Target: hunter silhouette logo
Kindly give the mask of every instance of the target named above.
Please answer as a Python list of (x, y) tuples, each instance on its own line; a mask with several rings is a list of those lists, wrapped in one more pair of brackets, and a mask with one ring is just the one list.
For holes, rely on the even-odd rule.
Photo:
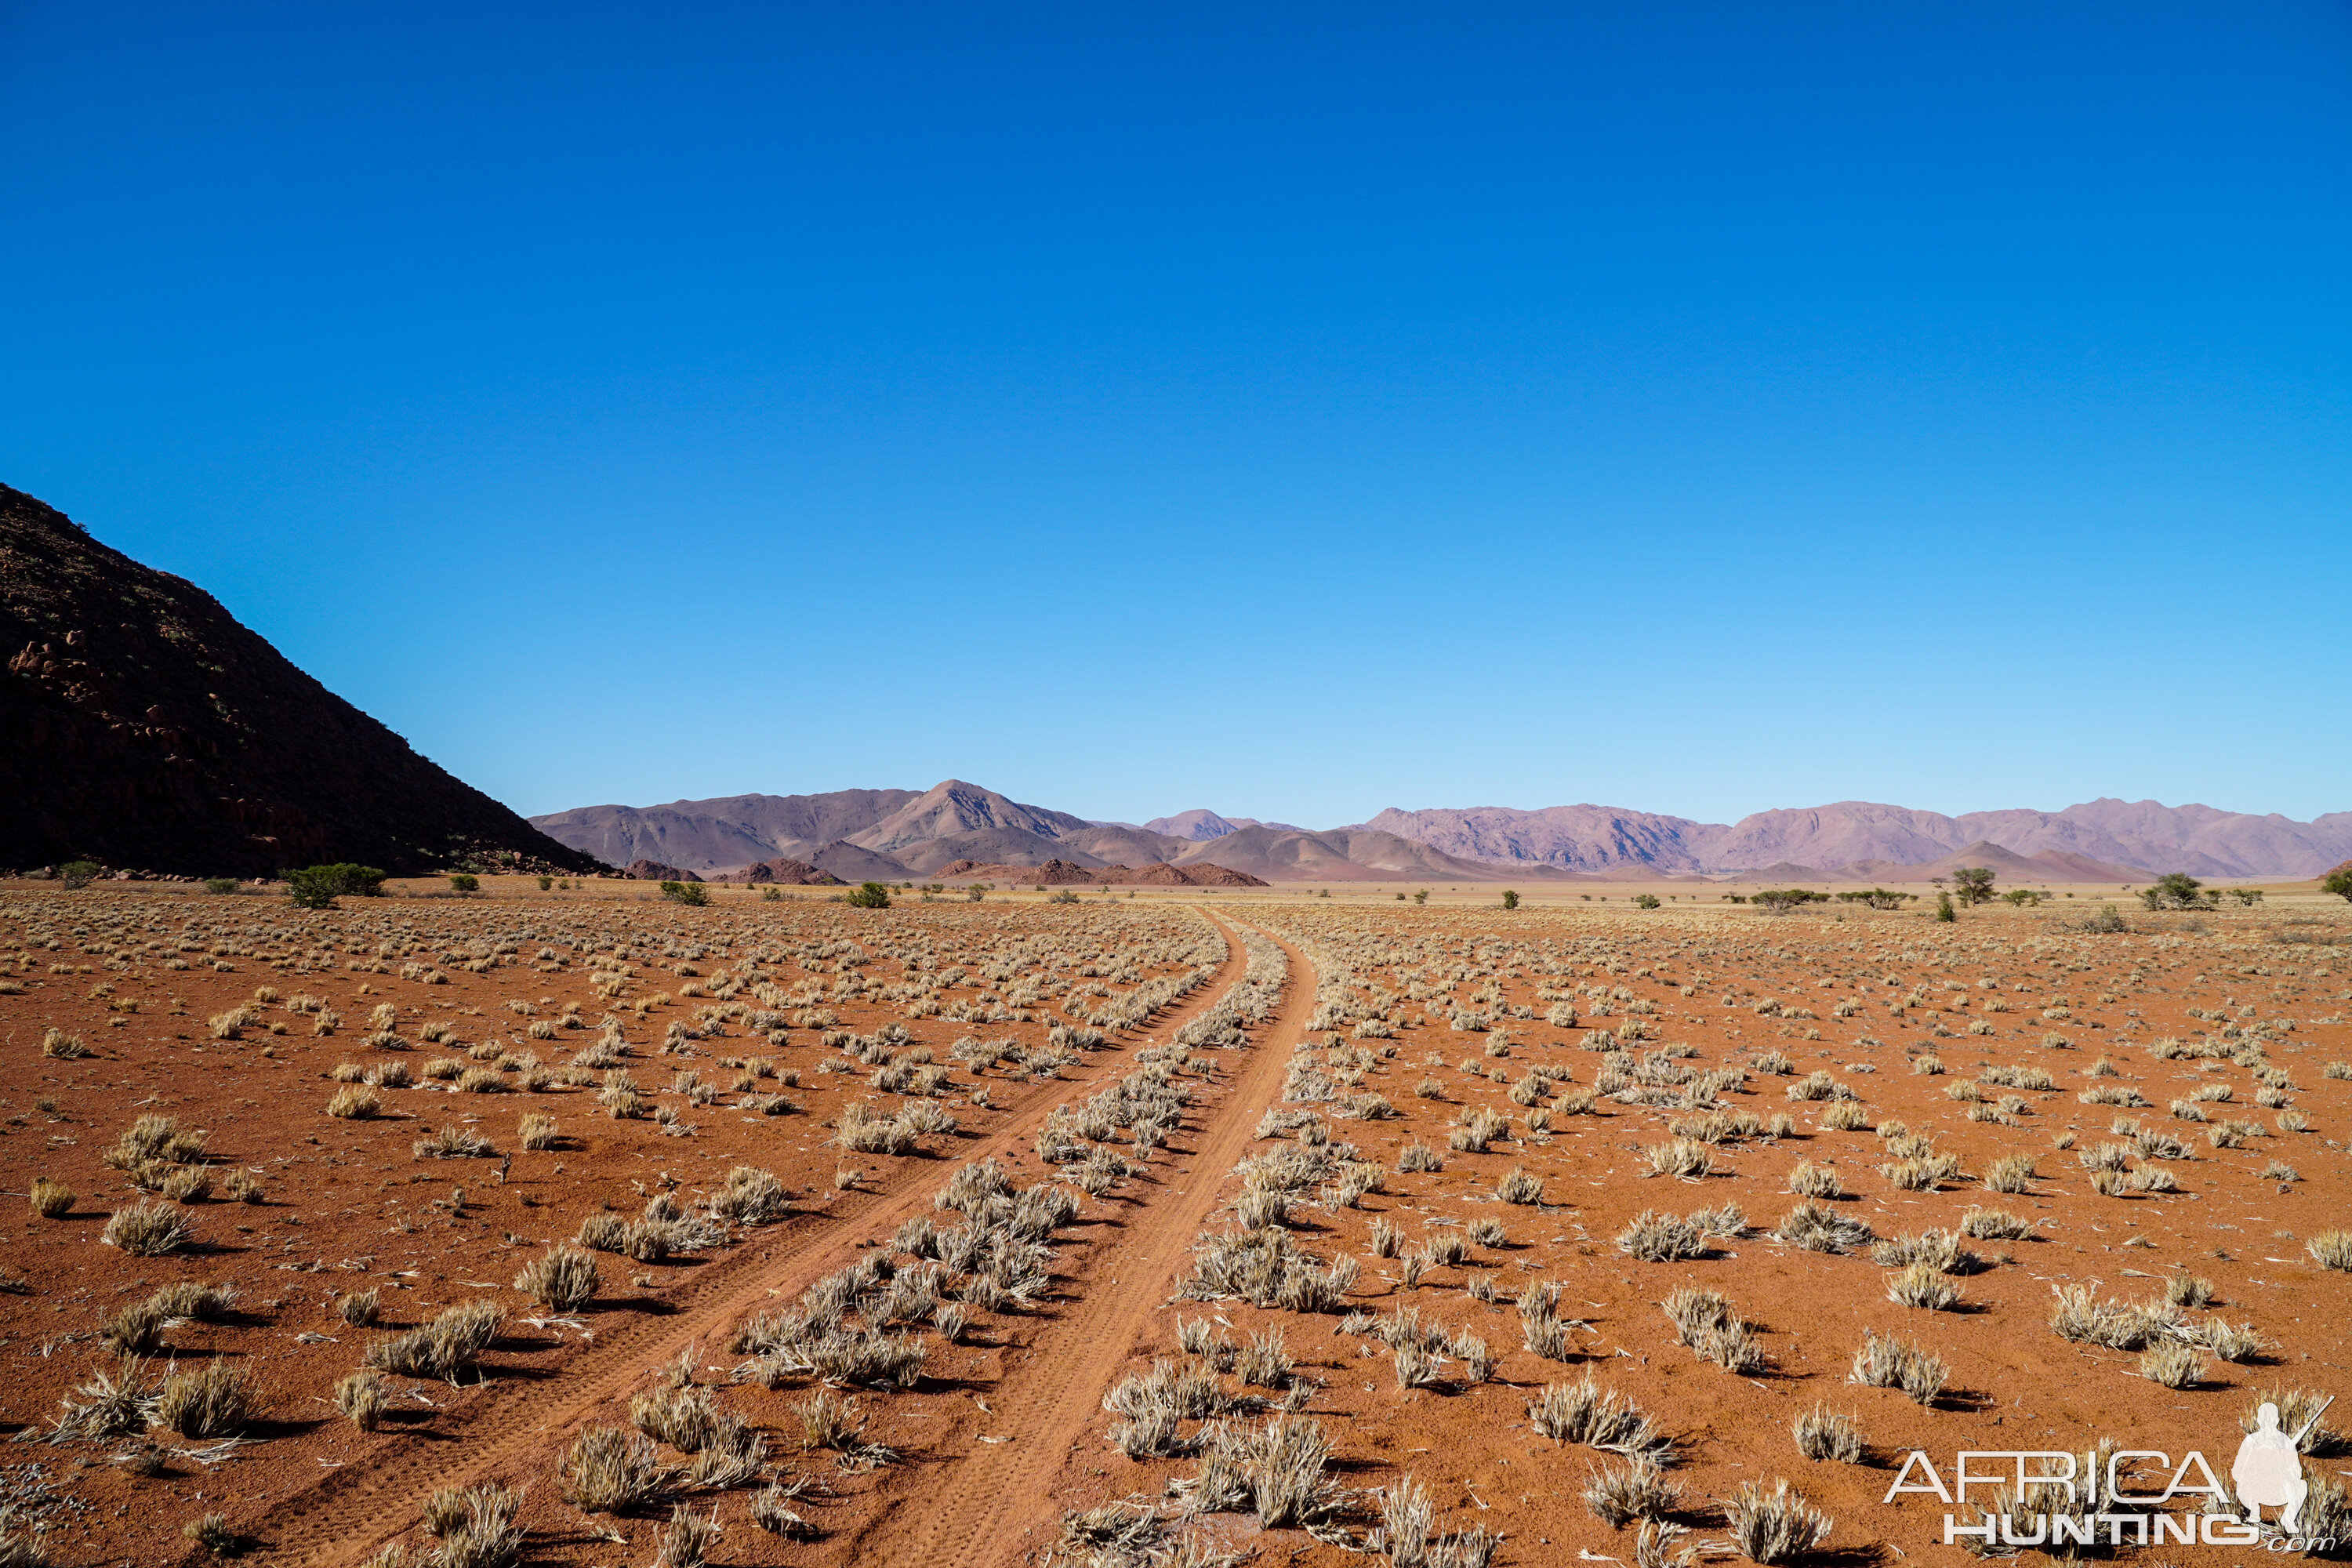
[[(2226, 1487), (2200, 1451), (2188, 1451), (2177, 1463), (2164, 1451), (2105, 1448), (2078, 1454), (2059, 1450), (1963, 1450), (1941, 1471), (1926, 1450), (1912, 1450), (1881, 1501), (1891, 1504), (1906, 1492), (1931, 1495), (1947, 1504), (1941, 1540), (1948, 1546), (1971, 1542), (1981, 1554), (2030, 1546), (2203, 1544), (2325, 1552), (2339, 1544), (2336, 1537), (2301, 1534), (2312, 1486), (2303, 1472), (2302, 1446), (2334, 1401), (2331, 1396), (2291, 1435), (2283, 1427), (2277, 1405), (2263, 1402), (2237, 1449)], [(2197, 1511), (2180, 1510), (2175, 1500), (2202, 1498)], [(2264, 1509), (2275, 1510), (2275, 1521), (2263, 1521)]]
[(2280, 1414), (2275, 1405), (2265, 1401), (2258, 1407), (2256, 1429), (2242, 1438), (2231, 1474), (2239, 1500), (2247, 1506), (2246, 1523), (2257, 1524), (2263, 1507), (2279, 1508), (2278, 1525), (2291, 1534), (2296, 1530), (2299, 1512), (2309, 1493), (2309, 1483), (2302, 1475), (2301, 1445), (2333, 1402), (2332, 1396), (2292, 1437), (2280, 1428)]

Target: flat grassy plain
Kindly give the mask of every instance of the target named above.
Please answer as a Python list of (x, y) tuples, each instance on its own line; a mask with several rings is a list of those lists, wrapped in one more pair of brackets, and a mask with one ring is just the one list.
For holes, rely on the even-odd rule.
[[(10, 1527), (62, 1563), (210, 1562), (192, 1526), (258, 1563), (1202, 1563), (1237, 1552), (1300, 1563), (1652, 1562), (1742, 1535), (1741, 1485), (1785, 1480), (1836, 1524), (1813, 1554), (1945, 1554), (1934, 1498), (1879, 1502), (1907, 1449), (2201, 1448), (2222, 1473), (2258, 1390), (2343, 1390), (2352, 1275), (2322, 1263), (2352, 1212), (2343, 1142), (2352, 1103), (2352, 908), (2310, 898), (2078, 931), (2088, 897), (1934, 922), (1916, 911), (1770, 914), (1715, 901), (1644, 910), (1545, 889), (1507, 912), (1488, 887), (1400, 905), (1391, 886), (1165, 892), (1049, 904), (1029, 890), (857, 911), (803, 889), (682, 909), (608, 881), (565, 891), (487, 878), (479, 899), (422, 881), (330, 910), (131, 886), (0, 889), (0, 1186), (14, 1195), (0, 1310)], [(1913, 1346), (1912, 1391), (1853, 1381), (1871, 1343)]]

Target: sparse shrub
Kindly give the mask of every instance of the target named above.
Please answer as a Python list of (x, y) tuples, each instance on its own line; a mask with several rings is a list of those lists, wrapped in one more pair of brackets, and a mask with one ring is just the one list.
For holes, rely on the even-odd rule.
[[(1497, 1184), (1496, 1194), (1502, 1201), (1514, 1205), (1541, 1205), (1545, 1187), (1542, 1180), (1516, 1165)], [(2347, 1237), (2347, 1252), (2352, 1252), (2352, 1237)]]
[(801, 1428), (801, 1441), (803, 1448), (849, 1451), (862, 1443), (864, 1420), (855, 1402), (821, 1388), (792, 1408)]
[(194, 1439), (212, 1439), (235, 1436), (253, 1419), (259, 1394), (244, 1366), (217, 1360), (197, 1370), (176, 1373), (166, 1379), (157, 1397), (156, 1424)]
[(569, 1447), (558, 1471), (564, 1499), (585, 1512), (616, 1514), (635, 1510), (656, 1499), (668, 1489), (670, 1476), (656, 1460), (652, 1440), (615, 1426), (587, 1428)]
[(230, 1556), (241, 1554), (243, 1543), (230, 1525), (226, 1513), (209, 1512), (184, 1524), (182, 1531), (183, 1538), (217, 1554)]
[(45, 1176), (35, 1177), (28, 1193), (28, 1203), (32, 1213), (40, 1217), (54, 1219), (65, 1217), (71, 1210), (77, 1195), (70, 1186)]
[(1661, 1465), (1671, 1462), (1674, 1444), (1635, 1405), (1588, 1375), (1575, 1384), (1546, 1384), (1527, 1405), (1530, 1424), (1544, 1436), (1557, 1442), (1572, 1442)]
[(1835, 1166), (1802, 1161), (1790, 1171), (1788, 1180), (1789, 1191), (1801, 1196), (1834, 1199), (1843, 1194)]
[(1654, 1464), (1637, 1459), (1601, 1466), (1589, 1472), (1580, 1496), (1590, 1512), (1613, 1529), (1640, 1519), (1661, 1519), (1672, 1515), (1682, 1506), (1682, 1489), (1666, 1479), (1662, 1469)]
[[(335, 863), (288, 870), (286, 877), (290, 899), (298, 908), (332, 909), (338, 897), (346, 895), (366, 897), (380, 896), (386, 872), (379, 868), (346, 863)], [(228, 891), (236, 890), (233, 882)]]
[(515, 1520), (522, 1496), (519, 1490), (489, 1484), (467, 1488), (441, 1488), (428, 1496), (425, 1508), (425, 1527), (439, 1542), (432, 1557), (433, 1568), (510, 1568), (518, 1555), (524, 1532)]
[(152, 1299), (126, 1304), (106, 1319), (102, 1326), (104, 1336), (119, 1351), (129, 1355), (149, 1355), (161, 1347), (163, 1329), (166, 1315)]
[(1220, 1446), (1228, 1447), (1243, 1475), (1261, 1526), (1267, 1528), (1297, 1528), (1320, 1521), (1331, 1505), (1331, 1487), (1326, 1477), (1329, 1458), (1329, 1445), (1319, 1424), (1297, 1415), (1276, 1415), (1261, 1426), (1226, 1434)]
[(2166, 1300), (2169, 1305), (2189, 1309), (2202, 1309), (2212, 1300), (2213, 1287), (2211, 1280), (2200, 1276), (2175, 1274), (2168, 1279), (2166, 1284)]
[(2174, 1340), (2167, 1339), (2157, 1342), (2142, 1353), (2139, 1363), (2141, 1375), (2166, 1387), (2177, 1390), (2189, 1387), (2200, 1380), (2205, 1371), (2202, 1358), (2193, 1347)]
[(1864, 1344), (1857, 1352), (1852, 1363), (1852, 1379), (1864, 1386), (1899, 1388), (1917, 1404), (1929, 1405), (1942, 1390), (1948, 1372), (1945, 1362), (1914, 1346), (1866, 1329)]
[(1679, 1139), (1651, 1145), (1644, 1152), (1650, 1175), (1669, 1175), (1680, 1179), (1696, 1181), (1707, 1175), (1713, 1169), (1712, 1154), (1705, 1144), (1687, 1139)]
[(389, 1399), (381, 1372), (363, 1367), (341, 1378), (334, 1386), (333, 1396), (338, 1410), (362, 1431), (373, 1431), (379, 1424)]
[(695, 1514), (685, 1503), (674, 1506), (667, 1529), (662, 1534), (653, 1568), (704, 1568), (709, 1562), (708, 1552), (720, 1535), (715, 1507), (709, 1516)]
[(1643, 1211), (1616, 1237), (1620, 1250), (1641, 1260), (1657, 1262), (1673, 1261), (1703, 1256), (1706, 1249), (1705, 1238), (1696, 1227), (1685, 1219), (1659, 1211)]
[(485, 1299), (449, 1307), (427, 1325), (371, 1343), (365, 1354), (365, 1365), (403, 1375), (455, 1382), (457, 1373), (473, 1366), (476, 1358), (495, 1341), (503, 1317), (497, 1302)]
[(1811, 1251), (1835, 1253), (1867, 1243), (1873, 1236), (1867, 1225), (1809, 1200), (1795, 1205), (1781, 1220), (1773, 1233), (1780, 1240)]
[(790, 1481), (775, 1480), (751, 1499), (750, 1513), (754, 1524), (762, 1531), (785, 1539), (803, 1540), (813, 1539), (818, 1534), (814, 1527), (791, 1505), (801, 1498), (808, 1483), (804, 1478), (795, 1478)]
[(375, 1089), (364, 1084), (347, 1084), (331, 1098), (326, 1107), (326, 1113), (331, 1117), (348, 1120), (368, 1120), (376, 1117), (382, 1110), (382, 1098)]
[(2225, 1363), (2248, 1363), (2266, 1352), (2267, 1343), (2250, 1323), (2234, 1325), (2214, 1319), (2200, 1327), (2197, 1334), (2207, 1349)]
[(2112, 1349), (2132, 1351), (2142, 1349), (2149, 1341), (2174, 1325), (2179, 1317), (2179, 1309), (2161, 1304), (2126, 1306), (2100, 1300), (2090, 1285), (2053, 1285), (2054, 1302), (2050, 1321), (2053, 1331), (2069, 1342), (2095, 1343)]
[(589, 1254), (569, 1245), (557, 1245), (526, 1265), (514, 1279), (514, 1288), (554, 1311), (564, 1312), (575, 1310), (593, 1300), (601, 1286), (601, 1271)]
[(1737, 1373), (1750, 1374), (1762, 1370), (1768, 1362), (1761, 1346), (1755, 1342), (1749, 1326), (1733, 1313), (1725, 1299), (1715, 1291), (1684, 1288), (1673, 1291), (1660, 1305), (1675, 1327), (1678, 1342), (1694, 1349), (1704, 1358)]
[(1731, 1540), (1754, 1563), (1776, 1564), (1792, 1562), (1817, 1547), (1832, 1531), (1832, 1521), (1790, 1489), (1786, 1479), (1776, 1479), (1769, 1489), (1759, 1481), (1744, 1482), (1725, 1504), (1725, 1516)]
[(699, 1453), (707, 1448), (737, 1446), (743, 1424), (740, 1416), (719, 1408), (710, 1389), (697, 1385), (661, 1388), (634, 1396), (630, 1405), (631, 1420), (643, 1433), (688, 1454)]
[(1974, 1238), (1996, 1240), (2021, 1239), (2032, 1234), (2033, 1227), (2030, 1222), (2006, 1210), (1994, 1208), (1971, 1208), (1964, 1214), (1960, 1226), (1961, 1234)]
[(2305, 1244), (2306, 1251), (2322, 1268), (2336, 1271), (2352, 1271), (2352, 1231), (2337, 1229), (2322, 1232), (2309, 1238)]
[(517, 1137), (518, 1146), (528, 1151), (543, 1151), (554, 1148), (559, 1141), (558, 1125), (554, 1118), (542, 1114), (531, 1113), (523, 1115), (520, 1120)]
[(180, 1209), (169, 1204), (141, 1202), (115, 1211), (101, 1234), (101, 1241), (134, 1257), (160, 1256), (177, 1249), (194, 1235), (194, 1222)]
[(1903, 1305), (1931, 1310), (1944, 1310), (1957, 1302), (1961, 1294), (1960, 1288), (1931, 1263), (1919, 1260), (1888, 1275), (1886, 1285), (1887, 1299)]
[(413, 1155), (417, 1158), (488, 1157), (497, 1152), (490, 1140), (458, 1124), (445, 1124), (428, 1138), (415, 1141), (412, 1145)]
[(1791, 1436), (1800, 1453), (1809, 1459), (1859, 1464), (1865, 1458), (1865, 1446), (1858, 1419), (1851, 1415), (1830, 1411), (1818, 1402), (1811, 1409), (1797, 1415), (1791, 1422)]
[(79, 1037), (51, 1026), (44, 1035), (42, 1055), (46, 1058), (68, 1060), (84, 1058), (91, 1055), (90, 1049)]

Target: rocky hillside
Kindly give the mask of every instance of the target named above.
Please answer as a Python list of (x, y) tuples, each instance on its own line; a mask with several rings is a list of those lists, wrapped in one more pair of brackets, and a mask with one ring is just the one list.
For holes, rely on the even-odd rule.
[(597, 858), (547, 837), (508, 809), (416, 753), (400, 736), (326, 689), (196, 586), (124, 557), (38, 500), (0, 485), (0, 868), (26, 869), (83, 858), (117, 868), (188, 875), (258, 875), (320, 861), (355, 860), (404, 875), (448, 868), (593, 872)]

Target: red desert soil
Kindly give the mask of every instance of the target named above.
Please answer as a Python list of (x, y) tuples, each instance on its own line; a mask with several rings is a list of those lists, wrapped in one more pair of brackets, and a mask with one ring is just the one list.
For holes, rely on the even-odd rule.
[[(419, 1521), (437, 1487), (516, 1486), (526, 1563), (637, 1565), (677, 1535), (672, 1503), (719, 1521), (716, 1563), (972, 1563), (1212, 1562), (1225, 1552), (1327, 1565), (1415, 1555), (1376, 1532), (1408, 1476), (1434, 1503), (1435, 1563), (1656, 1561), (1731, 1533), (1720, 1504), (1747, 1481), (1783, 1478), (1837, 1521), (1825, 1553), (1953, 1559), (1933, 1497), (1880, 1503), (1906, 1450), (2124, 1447), (2203, 1451), (2223, 1474), (2255, 1390), (2352, 1391), (2341, 1331), (2352, 1278), (2315, 1260), (2347, 1219), (2346, 918), (2324, 908), (2157, 917), (2101, 935), (2046, 913), (1834, 917), (1250, 905), (1248, 921), (1171, 906), (927, 903), (873, 912), (813, 901), (698, 909), (596, 899), (359, 900), (310, 913), (276, 900), (100, 889), (0, 894), (0, 1185), (23, 1195), (42, 1177), (76, 1189), (61, 1218), (21, 1211), (0, 1298), (1, 1418), (16, 1432), (0, 1491), (60, 1563), (209, 1562), (182, 1527), (217, 1512), (252, 1562), (356, 1564), (432, 1546)], [(137, 1389), (215, 1364), (247, 1371), (263, 1394), (233, 1447), (162, 1428), (47, 1443), (160, 1286), (234, 1286), (219, 1321), (154, 1323)], [(747, 1482), (664, 1442), (665, 1495), (615, 1515), (571, 1504), (558, 1469), (582, 1432), (621, 1426), (653, 1395), (709, 1402), (765, 1443)], [(1529, 1405), (1588, 1375), (1647, 1415), (1671, 1447), (1650, 1549), (1586, 1508), (1587, 1476), (1623, 1458), (1539, 1433)], [(395, 1336), (474, 1300), (503, 1310), (497, 1338), (454, 1381), (387, 1374), (392, 1407), (366, 1432), (336, 1411), (335, 1384)], [(586, 1226), (669, 1238), (664, 1259), (592, 1252), (602, 1285), (569, 1313), (533, 1304), (517, 1274)], [(2179, 1390), (2145, 1377), (2143, 1353), (2054, 1335), (2053, 1288), (2095, 1284), (2098, 1299), (2150, 1305), (2104, 1337), (2184, 1347), (2194, 1364)], [(1009, 1296), (938, 1260), (1055, 1191), (1069, 1194)], [(1329, 1448), (1289, 1523), (1231, 1489), (1268, 1431)], [(1848, 1379), (1869, 1329), (1943, 1358), (1944, 1384), (1927, 1404)], [(1868, 1231), (1838, 1252), (1780, 1240), (1799, 1166), (1836, 1178), (1818, 1207)], [(189, 1244), (142, 1258), (100, 1241), (110, 1215), (145, 1200), (194, 1220)], [(1818, 1405), (1857, 1418), (1864, 1463), (1802, 1458), (1790, 1422)], [(1738, 1331), (1690, 1333), (1743, 1371), (1703, 1360), (1659, 1309), (1677, 1288), (1718, 1293)], [(803, 1445), (827, 1378), (864, 1423), (837, 1450)], [(807, 1359), (827, 1344), (899, 1353), (919, 1362), (877, 1378)], [(1940, 1311), (1890, 1300), (1901, 1253), (1958, 1299)], [(400, 1068), (370, 1120), (326, 1114), (342, 1082)], [(1696, 1257), (1645, 1262), (1624, 1250), (1643, 1214)], [(411, 1149), (446, 1126), (488, 1138), (486, 1156), (440, 1158)], [(746, 1213), (738, 1166), (774, 1173), (786, 1213)], [(1190, 1375), (1179, 1415), (1151, 1425), (1154, 1363)], [(520, 1147), (521, 1116), (553, 1117), (556, 1147)], [(1941, 1237), (1999, 1209), (2021, 1235)], [(2236, 1563), (2228, 1548), (2169, 1547), (2137, 1556)], [(346, 1322), (344, 1302), (376, 1289), (378, 1322)], [(1648, 1174), (1676, 1145), (1705, 1174)]]

